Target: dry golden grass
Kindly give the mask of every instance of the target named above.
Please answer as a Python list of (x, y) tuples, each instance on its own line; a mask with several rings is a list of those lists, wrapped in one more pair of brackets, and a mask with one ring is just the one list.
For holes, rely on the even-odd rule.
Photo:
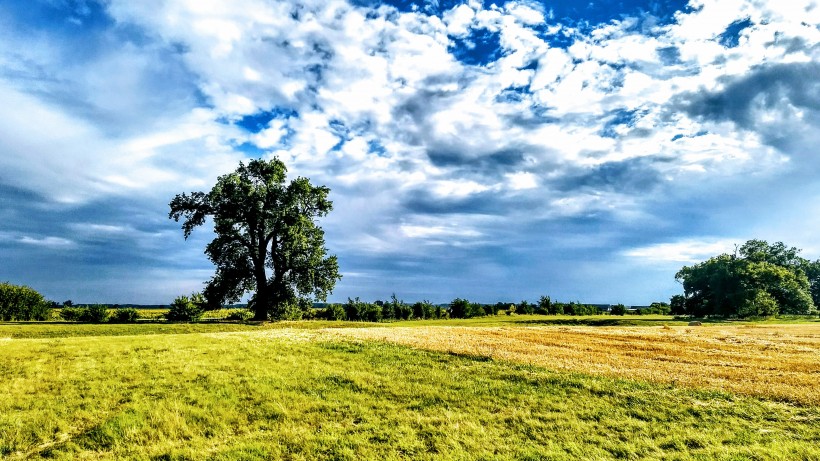
[(574, 327), (552, 326), (530, 327), (458, 327), (360, 328), (325, 330), (325, 334), (365, 340), (382, 340), (424, 349), (479, 356), (533, 364), (549, 368), (693, 387), (723, 390), (749, 395), (812, 405), (820, 405), (820, 324), (795, 324), (787, 325), (767, 324), (763, 325), (713, 325), (693, 327)]

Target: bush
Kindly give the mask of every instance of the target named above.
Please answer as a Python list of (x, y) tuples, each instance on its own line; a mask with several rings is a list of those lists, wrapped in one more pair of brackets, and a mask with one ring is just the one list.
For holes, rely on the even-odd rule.
[(51, 315), (51, 303), (45, 300), (41, 294), (29, 287), (13, 285), (7, 282), (0, 283), (0, 319), (7, 321), (27, 321), (36, 320), (40, 321), (49, 319)]
[(360, 314), (361, 316), (361, 320), (372, 322), (378, 322), (382, 320), (382, 308), (378, 305), (367, 303), (362, 303)]
[(514, 311), (520, 314), (534, 314), (536, 306), (532, 304), (525, 300), (522, 300)]
[(471, 306), (468, 300), (459, 298), (457, 298), (450, 302), (449, 309), (449, 314), (451, 318), (467, 318), (471, 313)]
[(230, 309), (226, 318), (226, 320), (242, 321), (246, 321), (253, 317), (253, 313), (246, 309)]
[(203, 295), (199, 293), (193, 293), (190, 298), (184, 295), (178, 296), (171, 305), (169, 311), (166, 315), (166, 319), (173, 321), (186, 321), (191, 322), (200, 320), (204, 313), (206, 302)]
[(354, 299), (348, 298), (348, 302), (343, 307), (348, 320), (357, 320), (375, 322), (382, 320), (383, 316), (383, 310), (384, 304), (381, 305), (373, 303), (373, 304), (360, 301), (358, 297)]
[(111, 317), (110, 321), (118, 323), (132, 323), (136, 322), (139, 318), (139, 312), (134, 308), (117, 308)]
[(553, 309), (551, 298), (548, 296), (541, 296), (538, 304), (534, 311), (535, 314), (545, 315), (555, 313), (551, 310)]
[(278, 320), (299, 320), (307, 316), (310, 311), (312, 311), (312, 303), (305, 299), (295, 299), (289, 302), (283, 303), (275, 307), (271, 313), (271, 318)]
[(412, 305), (412, 314), (414, 318), (423, 319), (428, 319), (433, 317), (434, 315), (435, 308), (429, 301), (425, 300), (426, 301), (417, 302)]
[(347, 316), (344, 307), (340, 304), (333, 303), (328, 305), (320, 312), (319, 317), (328, 320), (347, 320)]
[(434, 309), (433, 314), (433, 318), (438, 319), (449, 318), (449, 315), (447, 311), (439, 305), (436, 305)]
[(60, 311), (60, 315), (64, 320), (69, 321), (80, 321), (84, 313), (85, 309), (83, 307), (79, 307), (63, 306)]
[(92, 323), (104, 323), (108, 321), (110, 316), (109, 307), (108, 305), (94, 304), (96, 305), (77, 306), (75, 307), (64, 305), (60, 311), (60, 317), (67, 321), (85, 322)]
[(613, 315), (617, 315), (621, 316), (625, 315), (626, 311), (626, 306), (622, 304), (616, 304), (611, 307), (610, 314)]
[(107, 322), (110, 316), (108, 305), (95, 304), (84, 307), (79, 320), (83, 322), (96, 323), (103, 323)]

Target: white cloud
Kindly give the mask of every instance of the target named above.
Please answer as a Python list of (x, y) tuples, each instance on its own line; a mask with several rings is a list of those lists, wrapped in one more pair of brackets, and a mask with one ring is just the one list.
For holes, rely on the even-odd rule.
[(649, 246), (634, 248), (624, 251), (625, 256), (636, 259), (643, 263), (671, 262), (680, 263), (697, 263), (720, 254), (733, 252), (735, 247), (739, 240), (723, 239), (716, 240), (704, 239), (688, 239), (676, 242), (654, 244)]
[(53, 249), (68, 248), (74, 247), (76, 244), (74, 241), (59, 237), (49, 236), (40, 238), (24, 236), (19, 239), (19, 242), (24, 244), (49, 248)]

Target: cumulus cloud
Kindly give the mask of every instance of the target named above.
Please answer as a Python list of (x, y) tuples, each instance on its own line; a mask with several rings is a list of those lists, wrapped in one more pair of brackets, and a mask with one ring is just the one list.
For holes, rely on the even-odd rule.
[[(507, 248), (544, 245), (543, 232), (576, 232), (591, 242), (584, 245), (616, 258), (696, 257), (695, 243), (670, 230), (717, 233), (688, 218), (709, 209), (730, 210), (786, 175), (817, 170), (818, 162), (807, 153), (818, 140), (819, 7), (809, 1), (779, 2), (705, 0), (649, 2), (636, 10), (588, 9), (574, 2), (482, 2), (379, 2), (332, 0), (206, 2), (113, 0), (86, 10), (65, 11), (60, 23), (30, 24), (16, 3), (0, 8), (0, 89), (3, 148), (0, 184), (21, 200), (8, 214), (29, 206), (58, 207), (59, 213), (128, 201), (143, 214), (160, 216), (139, 227), (128, 212), (103, 211), (107, 218), (64, 227), (64, 234), (31, 233), (31, 242), (43, 242), (135, 239), (150, 248), (166, 248), (154, 238), (173, 231), (163, 219), (167, 200), (177, 192), (207, 188), (242, 158), (280, 156), (294, 175), (305, 175), (332, 188), (337, 210), (325, 221), (331, 248), (337, 247), (353, 272), (379, 271), (399, 276), (411, 270), (385, 261), (415, 261), (432, 245), (447, 247), (440, 264), (461, 256), (483, 266), (459, 277), (461, 281), (497, 270)], [(803, 173), (788, 184), (796, 194), (810, 186), (811, 175)], [(179, 253), (189, 266), (208, 267), (188, 247)], [(535, 263), (525, 279), (536, 285), (547, 260)], [(769, 211), (787, 204), (781, 195), (762, 201)], [(155, 268), (163, 258), (126, 257)], [(742, 225), (759, 227), (753, 216), (744, 216)], [(42, 27), (41, 41), (31, 41), (36, 27)], [(36, 8), (61, 8), (46, 2)]]

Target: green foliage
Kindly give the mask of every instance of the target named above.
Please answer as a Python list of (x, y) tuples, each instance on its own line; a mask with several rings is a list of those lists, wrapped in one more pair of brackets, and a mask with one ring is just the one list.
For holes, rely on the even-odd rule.
[(551, 314), (555, 314), (552, 311), (552, 302), (550, 296), (541, 296), (538, 303), (537, 307), (535, 309), (534, 313), (544, 315)]
[[(787, 247), (780, 242), (769, 246), (765, 241), (751, 240), (739, 248), (736, 255), (723, 254), (693, 266), (683, 267), (675, 276), (683, 285), (685, 295), (684, 308), (686, 314), (697, 316), (739, 317), (743, 318), (782, 314), (809, 314), (815, 312), (810, 283), (805, 271), (811, 264), (798, 256), (799, 250)], [(681, 307), (677, 305), (675, 311)]]
[(767, 317), (775, 315), (778, 313), (778, 305), (775, 299), (766, 291), (758, 289), (754, 291), (754, 294), (745, 299), (744, 304), (740, 306), (737, 315), (742, 318), (757, 317)]
[(414, 303), (411, 308), (413, 318), (420, 319), (429, 319), (434, 317), (435, 311), (435, 307), (429, 301), (425, 300), (423, 301)]
[(92, 304), (94, 305), (70, 306), (63, 307), (60, 311), (60, 315), (64, 320), (69, 321), (92, 323), (104, 323), (108, 321), (110, 316), (109, 306), (100, 304)]
[(626, 311), (626, 306), (622, 304), (616, 304), (611, 307), (610, 312), (611, 315), (617, 315), (621, 316), (625, 315)]
[(179, 296), (173, 301), (167, 314), (166, 319), (173, 321), (195, 322), (201, 319), (205, 310), (206, 301), (204, 296), (200, 293), (193, 293), (190, 297), (183, 295)]
[(41, 321), (50, 319), (51, 314), (51, 303), (45, 300), (41, 294), (29, 287), (13, 285), (7, 282), (0, 283), (0, 320), (7, 321), (29, 321), (34, 320)]
[(109, 306), (100, 304), (93, 304), (84, 307), (84, 311), (80, 317), (80, 321), (92, 323), (104, 323), (108, 321), (110, 316)]
[(601, 311), (597, 306), (587, 305), (575, 302), (570, 302), (568, 303), (556, 303), (556, 313), (560, 312), (567, 315), (580, 316), (593, 315), (597, 315), (601, 314)]
[(344, 304), (343, 308), (346, 314), (347, 320), (377, 322), (382, 320), (383, 316), (383, 306), (373, 303), (362, 302), (358, 297), (354, 299), (348, 298), (348, 302)]
[(536, 311), (536, 306), (532, 304), (525, 300), (523, 300), (516, 306), (515, 313), (522, 314), (532, 314)]
[(670, 313), (673, 315), (686, 315), (686, 298), (682, 295), (677, 295), (673, 295), (670, 300)]
[(441, 319), (450, 318), (449, 314), (446, 309), (439, 305), (436, 305), (434, 310), (434, 314), (433, 318), (436, 319)]
[(642, 308), (638, 308), (634, 311), (636, 315), (669, 315), (671, 312), (671, 307), (669, 303), (661, 302), (653, 302), (647, 307)]
[(226, 317), (225, 316), (226, 320), (239, 321), (246, 321), (253, 317), (253, 313), (246, 309), (230, 309)]
[(85, 308), (79, 307), (66, 306), (60, 309), (60, 317), (67, 321), (80, 321), (84, 314)]
[(451, 318), (471, 318), (497, 314), (493, 306), (487, 306), (477, 303), (470, 303), (467, 299), (455, 298), (449, 305), (447, 316)]
[(131, 323), (136, 322), (139, 318), (139, 312), (134, 308), (116, 308), (110, 318), (110, 322), (121, 323)]
[(324, 243), (324, 231), (314, 221), (332, 211), (332, 203), (328, 198), (328, 187), (311, 185), (308, 179), (299, 177), (286, 184), (286, 166), (278, 159), (252, 160), (246, 165), (241, 163), (234, 172), (220, 177), (209, 193), (199, 192), (178, 195), (171, 201), (169, 217), (177, 221), (183, 220), (182, 229), (187, 240), (193, 229), (205, 223), (207, 216), (213, 219), (216, 238), (207, 245), (205, 252), (216, 267), (216, 274), (208, 283), (204, 293), (210, 307), (239, 300), (244, 293), (255, 292), (250, 303), (256, 320), (294, 317), (309, 298), (325, 300), (339, 278), (337, 257), (328, 255)]
[(336, 303), (329, 304), (320, 312), (319, 317), (328, 320), (347, 320), (348, 318), (344, 306), (340, 304)]
[(467, 318), (471, 317), (471, 306), (468, 300), (460, 298), (456, 298), (449, 304), (449, 316), (452, 318)]

